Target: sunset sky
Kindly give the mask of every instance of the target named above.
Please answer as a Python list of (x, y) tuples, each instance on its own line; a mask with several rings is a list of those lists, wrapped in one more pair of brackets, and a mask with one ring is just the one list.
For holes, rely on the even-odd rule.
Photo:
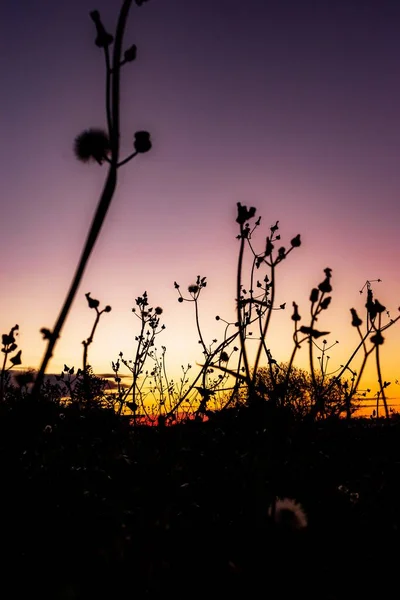
[[(396, 0), (153, 0), (132, 8), (124, 46), (138, 45), (137, 60), (122, 68), (122, 156), (131, 153), (133, 132), (144, 129), (152, 133), (153, 149), (122, 168), (117, 192), (49, 369), (57, 373), (64, 364), (82, 366), (82, 341), (89, 336), (94, 316), (85, 299), (86, 291), (113, 310), (103, 316), (89, 354), (95, 373), (109, 372), (120, 351), (132, 359), (139, 322), (131, 312), (135, 298), (147, 290), (152, 306), (163, 306), (166, 329), (158, 338), (158, 348), (165, 344), (171, 376), (178, 377), (180, 366), (201, 361), (192, 305), (178, 303), (174, 280), (185, 290), (201, 274), (209, 282), (200, 303), (205, 339), (221, 338), (224, 329), (214, 316), (234, 319), (237, 248), (236, 202), (256, 207), (263, 220), (254, 244), (262, 252), (270, 226), (279, 219), (283, 246), (300, 232), (303, 244), (280, 266), (277, 275), (277, 304), (287, 302), (287, 310), (277, 313), (269, 344), (276, 360), (287, 360), (292, 346), (291, 304), (296, 301), (305, 320), (311, 288), (322, 281), (325, 267), (332, 268), (333, 303), (318, 325), (331, 333), (328, 342), (340, 341), (330, 352), (332, 367), (341, 365), (359, 342), (348, 310), (354, 306), (364, 319), (365, 296), (358, 293), (367, 280), (383, 280), (372, 285), (376, 296), (395, 319), (400, 305), (400, 163), (400, 2)], [(80, 164), (73, 154), (74, 137), (87, 127), (105, 127), (103, 52), (94, 45), (95, 30), (88, 12), (98, 9), (108, 30), (114, 31), (120, 0), (20, 0), (0, 4), (1, 239), (2, 243), (0, 314), (1, 334), (19, 323), (23, 367), (38, 367), (45, 348), (39, 328), (52, 328), (70, 283), (106, 176), (107, 166)], [(398, 396), (400, 322), (388, 331), (382, 349), (384, 378), (393, 382), (388, 395)], [(371, 368), (366, 385), (377, 391), (376, 374)], [(305, 355), (300, 357), (299, 366), (307, 366)]]

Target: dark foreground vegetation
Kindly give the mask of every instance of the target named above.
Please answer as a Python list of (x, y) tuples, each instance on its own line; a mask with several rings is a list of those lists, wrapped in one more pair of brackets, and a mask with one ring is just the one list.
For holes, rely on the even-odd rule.
[[(313, 599), (373, 597), (388, 598), (395, 582), (400, 522), (400, 423), (395, 416), (390, 419), (330, 419), (312, 423), (292, 421), (283, 411), (270, 411), (268, 402), (253, 408), (235, 408), (204, 422), (194, 421), (169, 427), (132, 427), (129, 421), (111, 411), (60, 406), (56, 403), (27, 400), (2, 406), (0, 424), (2, 499), (2, 598), (137, 598), (221, 596), (287, 598), (300, 594)], [(307, 526), (277, 509), (272, 519), (270, 508), (276, 498), (292, 498), (302, 505), (307, 517)]]
[[(330, 341), (321, 321), (332, 300), (332, 270), (325, 267), (323, 279), (311, 290), (307, 312), (289, 297), (294, 347), (286, 363), (279, 366), (273, 356), (270, 324), (274, 311), (285, 311), (286, 301), (278, 304), (276, 270), (302, 243), (298, 233), (283, 247), (278, 222), (271, 226), (260, 250), (255, 249), (254, 236), (262, 221), (254, 208), (237, 203), (238, 257), (234, 322), (217, 315), (218, 337), (210, 342), (203, 337), (198, 303), (208, 281), (199, 275), (186, 291), (174, 282), (178, 302), (193, 306), (202, 359), (197, 375), (188, 377), (191, 366), (183, 367), (182, 379), (176, 383), (167, 376), (164, 345), (157, 354), (155, 339), (162, 331), (162, 307), (151, 308), (146, 292), (136, 300), (135, 313), (140, 322), (136, 355), (130, 360), (121, 353), (112, 366), (115, 390), (107, 392), (91, 370), (88, 355), (101, 316), (112, 308), (85, 294), (95, 318), (89, 337), (83, 342), (83, 369), (65, 368), (53, 385), (45, 375), (117, 187), (119, 168), (151, 149), (150, 133), (139, 130), (133, 136), (133, 154), (120, 158), (120, 71), (136, 59), (136, 45), (124, 46), (124, 30), (132, 4), (141, 7), (147, 0), (122, 0), (115, 35), (108, 33), (97, 10), (90, 13), (96, 32), (95, 44), (104, 54), (106, 73), (106, 129), (90, 128), (76, 137), (74, 151), (80, 160), (108, 166), (105, 185), (72, 282), (53, 329), (41, 328), (46, 347), (39, 371), (13, 373), (24, 362), (17, 344), (18, 324), (2, 336), (3, 363), (0, 373), (1, 580), (0, 597), (69, 600), (148, 598), (304, 598), (327, 600), (396, 597), (400, 515), (400, 420), (389, 410), (382, 368), (382, 348), (387, 332), (398, 320), (375, 297), (369, 280), (360, 292), (367, 292), (363, 321), (354, 308), (350, 308), (352, 330), (356, 337), (355, 349), (339, 368), (328, 372), (329, 351), (337, 342)], [(369, 392), (361, 389), (366, 363), (375, 360), (377, 389), (375, 394), (377, 411), (382, 407), (386, 418), (354, 418), (357, 402)], [(295, 358), (302, 347), (308, 349), (309, 375), (296, 368)], [(122, 368), (129, 372), (129, 386), (123, 385)], [(255, 342), (255, 359), (248, 348)]]

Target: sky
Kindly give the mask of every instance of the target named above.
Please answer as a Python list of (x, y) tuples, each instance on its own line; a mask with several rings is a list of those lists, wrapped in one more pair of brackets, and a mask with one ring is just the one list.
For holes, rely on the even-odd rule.
[[(137, 60), (122, 68), (121, 139), (122, 157), (131, 153), (134, 131), (149, 130), (154, 148), (120, 169), (116, 194), (50, 366), (50, 372), (59, 372), (64, 364), (82, 366), (82, 341), (88, 337), (95, 316), (86, 303), (85, 292), (113, 308), (103, 316), (88, 357), (96, 373), (108, 372), (122, 350), (126, 358), (133, 358), (138, 322), (131, 309), (146, 289), (152, 306), (162, 306), (165, 329), (155, 345), (165, 345), (171, 375), (179, 378), (180, 366), (202, 361), (191, 303), (178, 303), (174, 280), (185, 290), (199, 275), (207, 277), (208, 285), (201, 297), (200, 316), (206, 340), (221, 339), (223, 330), (215, 315), (234, 320), (238, 232), (236, 221), (236, 202), (256, 207), (263, 222), (253, 242), (262, 252), (270, 226), (279, 220), (283, 245), (300, 232), (302, 244), (277, 271), (277, 304), (287, 303), (288, 310), (277, 312), (268, 343), (276, 360), (287, 360), (292, 347), (291, 304), (295, 300), (303, 317), (309, 312), (309, 291), (322, 280), (325, 267), (332, 268), (332, 303), (317, 325), (330, 332), (328, 342), (340, 341), (330, 352), (332, 367), (341, 365), (359, 342), (355, 331), (350, 325), (350, 307), (357, 308), (363, 318), (365, 296), (359, 293), (367, 280), (382, 279), (372, 287), (376, 296), (395, 319), (400, 305), (399, 193), (400, 189), (400, 3), (396, 0), (201, 0), (151, 0), (140, 7), (132, 5), (124, 46), (137, 45)], [(0, 4), (0, 58), (2, 81), (0, 92), (0, 124), (3, 142), (0, 149), (2, 259), (0, 269), (0, 321), (3, 334), (18, 322), (23, 367), (38, 367), (46, 347), (39, 330), (53, 327), (73, 275), (107, 172), (107, 166), (81, 164), (72, 153), (75, 136), (88, 127), (105, 127), (103, 53), (94, 44), (95, 31), (88, 12), (97, 8), (107, 29), (113, 32), (121, 2), (113, 0), (55, 2), (51, 0), (22, 0)], [(388, 331), (381, 352), (385, 380), (392, 381), (391, 396), (398, 394), (400, 323)], [(377, 390), (377, 376), (371, 367), (365, 386)], [(300, 366), (307, 367), (306, 357), (299, 356)]]

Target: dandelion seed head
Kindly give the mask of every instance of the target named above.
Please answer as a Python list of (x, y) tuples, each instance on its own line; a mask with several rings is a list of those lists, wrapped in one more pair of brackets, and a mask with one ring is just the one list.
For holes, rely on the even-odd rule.
[[(302, 505), (293, 499), (289, 498), (279, 498), (276, 502), (274, 517), (274, 521), (277, 526), (285, 530), (293, 530), (291, 531), (300, 530), (306, 528), (308, 523), (307, 517)], [(268, 510), (268, 514), (271, 518), (273, 514), (272, 506), (270, 506)]]

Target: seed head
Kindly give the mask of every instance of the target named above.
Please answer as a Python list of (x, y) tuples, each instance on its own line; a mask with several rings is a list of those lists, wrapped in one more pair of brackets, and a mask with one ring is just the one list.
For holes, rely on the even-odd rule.
[(102, 130), (93, 128), (84, 131), (75, 138), (74, 147), (74, 151), (77, 159), (83, 162), (95, 161), (101, 165), (110, 152), (110, 142), (106, 133)]

